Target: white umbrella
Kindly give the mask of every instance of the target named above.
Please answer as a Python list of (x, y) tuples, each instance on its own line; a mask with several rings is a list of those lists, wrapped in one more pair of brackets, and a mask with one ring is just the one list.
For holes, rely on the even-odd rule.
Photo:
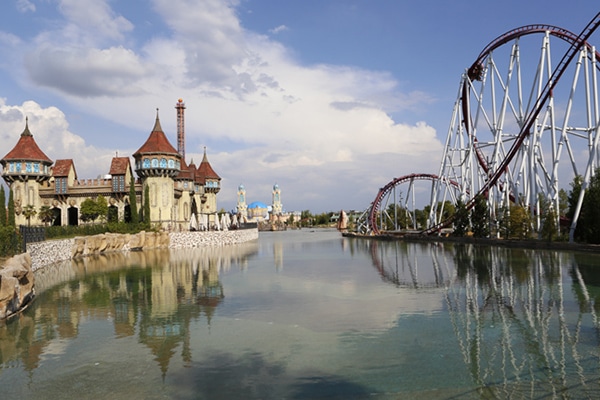
[(217, 214), (215, 214), (215, 220), (214, 224), (215, 230), (221, 230), (220, 224), (219, 223), (219, 219)]
[(220, 225), (221, 223), (221, 228), (223, 231), (227, 231), (228, 230), (227, 217), (225, 217), (229, 214), (225, 213), (221, 215), (221, 220)]
[(233, 228), (237, 228), (238, 226), (238, 221), (237, 214), (234, 214), (232, 218), (232, 220), (230, 226)]
[(200, 230), (204, 231), (207, 230), (208, 225), (207, 216), (206, 214), (201, 214), (200, 221)]
[(189, 230), (192, 231), (197, 231), (198, 229), (198, 223), (196, 214), (192, 214), (190, 220)]

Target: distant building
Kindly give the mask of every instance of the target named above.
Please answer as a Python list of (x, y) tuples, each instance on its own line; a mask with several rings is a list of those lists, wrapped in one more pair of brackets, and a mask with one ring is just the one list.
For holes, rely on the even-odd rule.
[(291, 215), (293, 220), (297, 222), (300, 218), (300, 212), (287, 212), (283, 209), (283, 205), (281, 201), (281, 190), (277, 184), (273, 184), (272, 197), (272, 204), (268, 206), (260, 201), (256, 201), (246, 205), (246, 189), (241, 183), (238, 187), (238, 199), (236, 209), (238, 217), (249, 222), (273, 222), (287, 223)]
[[(78, 225), (80, 221), (80, 206), (85, 199), (95, 199), (100, 195), (106, 197), (110, 208), (109, 215), (114, 215), (121, 221), (127, 221), (131, 218), (129, 201), (130, 183), (134, 175), (132, 166), (137, 176), (133, 183), (138, 210), (143, 208), (145, 188), (149, 188), (150, 222), (166, 230), (189, 230), (191, 216), (195, 213), (208, 216), (209, 226), (217, 220), (217, 194), (220, 190), (220, 178), (209, 163), (205, 149), (201, 164), (196, 168), (192, 160), (189, 167), (184, 160), (182, 148), (177, 150), (171, 145), (161, 127), (157, 110), (154, 126), (147, 139), (133, 155), (134, 163), (133, 167), (129, 157), (113, 157), (108, 174), (96, 179), (78, 179), (73, 159), (52, 161), (37, 145), (26, 121), (25, 128), (13, 149), (0, 160), (2, 167), (2, 176), (13, 192), (15, 207), (15, 220), (17, 224), (28, 224), (23, 209), (31, 205), (38, 213), (42, 206), (51, 207), (54, 217), (51, 225)], [(178, 144), (183, 147), (183, 110), (185, 106), (180, 98), (176, 107), (178, 111)], [(31, 225), (42, 225), (37, 216), (30, 220)]]
[(260, 201), (256, 201), (248, 205), (247, 212), (247, 220), (251, 222), (257, 222), (264, 221), (269, 219), (269, 207)]

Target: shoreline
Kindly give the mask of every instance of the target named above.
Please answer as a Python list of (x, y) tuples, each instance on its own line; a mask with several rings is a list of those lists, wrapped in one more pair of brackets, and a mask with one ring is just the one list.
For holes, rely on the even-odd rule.
[(529, 239), (520, 240), (516, 239), (472, 238), (474, 237), (456, 237), (450, 236), (446, 237), (438, 236), (431, 236), (414, 234), (396, 235), (366, 235), (350, 232), (342, 233), (343, 237), (374, 240), (389, 241), (396, 241), (421, 242), (471, 244), (505, 247), (564, 251), (595, 252), (600, 252), (600, 245), (590, 244), (572, 243), (560, 241), (552, 241)]

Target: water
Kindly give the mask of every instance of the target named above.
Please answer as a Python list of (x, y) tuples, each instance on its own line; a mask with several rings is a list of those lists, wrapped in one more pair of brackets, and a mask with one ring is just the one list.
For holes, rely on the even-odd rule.
[(305, 230), (261, 233), (258, 241), (231, 247), (115, 254), (56, 265), (37, 275), (38, 296), (32, 307), (16, 319), (0, 324), (0, 398), (89, 399), (361, 399), (600, 398), (600, 334), (598, 316), (600, 305), (600, 255), (485, 247), (451, 244), (388, 242), (343, 238), (335, 231)]

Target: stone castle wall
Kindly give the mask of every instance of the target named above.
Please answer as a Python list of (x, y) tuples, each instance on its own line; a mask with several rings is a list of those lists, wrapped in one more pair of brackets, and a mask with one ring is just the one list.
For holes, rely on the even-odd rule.
[(105, 234), (67, 239), (31, 243), (27, 244), (27, 252), (13, 257), (5, 262), (4, 266), (0, 267), (0, 319), (6, 318), (18, 312), (28, 305), (34, 295), (34, 272), (38, 271), (57, 263), (77, 258), (102, 254), (148, 249), (187, 248), (231, 245), (248, 242), (258, 238), (258, 228), (226, 231), (192, 232), (140, 232), (136, 234)]

